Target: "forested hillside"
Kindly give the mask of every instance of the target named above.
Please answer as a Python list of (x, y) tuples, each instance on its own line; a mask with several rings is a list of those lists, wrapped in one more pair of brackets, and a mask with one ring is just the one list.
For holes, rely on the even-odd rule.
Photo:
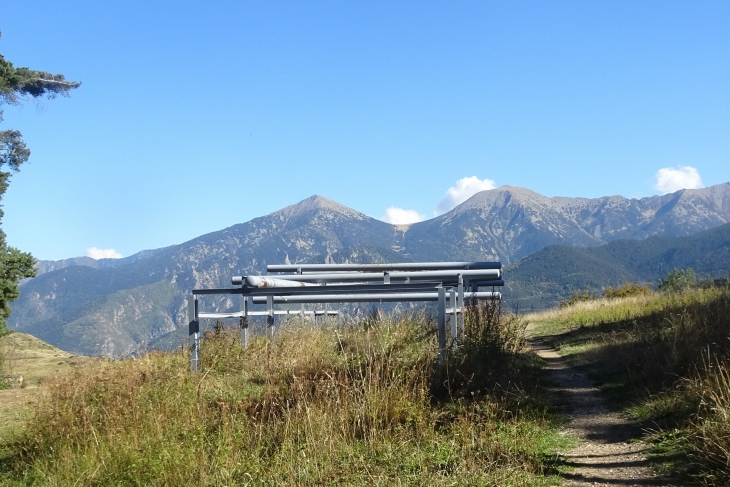
[(627, 282), (656, 283), (674, 269), (693, 268), (700, 278), (721, 278), (730, 276), (730, 223), (689, 237), (654, 236), (644, 240), (619, 240), (600, 247), (578, 248), (558, 245), (545, 248), (507, 267), (505, 296), (510, 304), (526, 310), (550, 308), (576, 291), (585, 289), (596, 291)]

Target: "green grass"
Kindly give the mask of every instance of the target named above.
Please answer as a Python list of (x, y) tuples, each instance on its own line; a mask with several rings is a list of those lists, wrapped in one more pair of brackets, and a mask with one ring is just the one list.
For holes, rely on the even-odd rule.
[(683, 477), (686, 482), (714, 485), (726, 485), (730, 480), (730, 292), (727, 288), (689, 289), (683, 293), (658, 294), (615, 300), (592, 300), (559, 310), (526, 316), (535, 326), (535, 334), (556, 348), (572, 364), (586, 371), (607, 393), (613, 404), (635, 420), (642, 421), (647, 431), (653, 432), (646, 438), (654, 444), (654, 458), (658, 466)]
[(0, 485), (529, 485), (556, 485), (558, 460), (553, 452), (567, 444), (556, 431), (556, 419), (531, 395), (537, 375), (532, 355), (523, 348), (523, 323), (489, 308), (471, 314), (467, 327), (470, 338), (450, 354), (445, 368), (437, 366), (434, 323), (422, 318), (389, 319), (338, 328), (313, 328), (285, 325), (273, 343), (257, 337), (246, 351), (241, 348), (235, 329), (207, 335), (203, 344), (200, 374), (190, 374), (185, 353), (153, 353), (136, 360), (98, 362), (93, 369), (77, 370), (46, 385), (47, 391), (22, 430), (6, 447), (0, 465)]

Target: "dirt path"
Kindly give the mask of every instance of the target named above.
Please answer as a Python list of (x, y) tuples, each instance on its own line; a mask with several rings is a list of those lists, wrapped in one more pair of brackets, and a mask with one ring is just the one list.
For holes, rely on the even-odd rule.
[(565, 434), (576, 437), (579, 443), (575, 449), (561, 453), (567, 465), (575, 469), (572, 473), (564, 474), (565, 481), (564, 485), (573, 486), (665, 486), (676, 485), (667, 479), (659, 476), (650, 469), (644, 452), (648, 449), (647, 445), (635, 439), (640, 437), (641, 431), (638, 427), (622, 418), (615, 412), (610, 411), (603, 400), (600, 390), (596, 389), (585, 374), (569, 366), (557, 352), (536, 339), (530, 338), (529, 342), (538, 355), (546, 361), (550, 381), (564, 399), (560, 411), (571, 420), (565, 427)]

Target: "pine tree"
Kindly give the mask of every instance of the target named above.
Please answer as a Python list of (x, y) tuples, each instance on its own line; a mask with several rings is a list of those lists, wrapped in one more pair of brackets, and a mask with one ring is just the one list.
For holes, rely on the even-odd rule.
[[(0, 54), (0, 123), (3, 119), (2, 105), (19, 105), (24, 101), (45, 97), (51, 99), (59, 95), (68, 97), (70, 90), (79, 87), (81, 83), (68, 81), (62, 75), (24, 68), (16, 68)], [(11, 311), (9, 303), (18, 298), (19, 294), (18, 284), (21, 279), (35, 276), (34, 259), (31, 254), (8, 246), (5, 233), (0, 229), (0, 336), (8, 332), (6, 321)], [(17, 172), (22, 164), (28, 161), (30, 153), (23, 140), (21, 133), (15, 130), (0, 131), (0, 202), (8, 186), (11, 171)], [(0, 218), (4, 215), (0, 209)]]

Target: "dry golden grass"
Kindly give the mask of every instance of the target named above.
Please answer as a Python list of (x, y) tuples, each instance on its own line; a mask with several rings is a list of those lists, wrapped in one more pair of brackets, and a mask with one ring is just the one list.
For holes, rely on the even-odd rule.
[(687, 482), (698, 482), (711, 485), (730, 485), (730, 290), (726, 288), (693, 288), (683, 292), (626, 298), (617, 300), (593, 300), (544, 313), (530, 315), (525, 318), (536, 324), (536, 333), (553, 345), (573, 363), (584, 367), (618, 403), (656, 432), (652, 439), (659, 444), (658, 451), (664, 452), (670, 467), (689, 476)]
[(23, 425), (26, 417), (38, 400), (39, 395), (44, 391), (39, 386), (43, 381), (48, 380), (59, 374), (67, 373), (77, 367), (84, 366), (90, 361), (99, 360), (89, 357), (76, 356), (61, 350), (31, 335), (16, 332), (0, 337), (0, 357), (2, 357), (2, 373), (7, 375), (16, 374), (23, 375), (24, 383), (22, 388), (0, 390), (0, 438), (5, 438)]
[(77, 356), (59, 349), (37, 338), (25, 333), (14, 332), (0, 338), (0, 347), (2, 347), (5, 358), (4, 363), (4, 373), (9, 374), (21, 374), (24, 378), (26, 383), (35, 384), (46, 378), (84, 364), (89, 360), (96, 360), (89, 357)]
[[(553, 320), (558, 321), (562, 324), (564, 328), (575, 322), (577, 317), (584, 313), (592, 313), (602, 310), (616, 314), (623, 313), (624, 315), (632, 313), (638, 315), (642, 313), (642, 307), (657, 300), (661, 296), (657, 295), (643, 295), (621, 298), (616, 298), (610, 299), (602, 298), (579, 302), (569, 307), (559, 308), (558, 307), (544, 311), (524, 315), (524, 319), (529, 322), (538, 322), (542, 324), (546, 324)], [(593, 323), (596, 319), (596, 316), (592, 314)]]
[(699, 413), (690, 420), (690, 425), (687, 429), (690, 437), (696, 446), (695, 454), (705, 463), (714, 466), (712, 480), (720, 484), (730, 481), (730, 357), (712, 359), (708, 358), (703, 365), (702, 372), (693, 376), (686, 384), (686, 392), (699, 398)]
[[(549, 485), (554, 458), (549, 455), (560, 440), (544, 413), (518, 388), (498, 385), (519, 383), (520, 365), (530, 368), (513, 342), (492, 354), (494, 362), (513, 362), (505, 376), (493, 376), (490, 382), (469, 379), (481, 375), (491, 363), (470, 361), (457, 351), (450, 355), (449, 366), (459, 381), (458, 393), (444, 394), (443, 380), (451, 380), (435, 365), (436, 347), (432, 323), (422, 319), (384, 320), (363, 325), (334, 328), (283, 327), (272, 344), (259, 336), (246, 351), (240, 347), (236, 329), (208, 335), (203, 343), (200, 374), (189, 373), (186, 354), (152, 353), (138, 360), (104, 361), (53, 381), (24, 432), (9, 447), (3, 478), (9, 483), (57, 485)], [(472, 332), (479, 333), (479, 325), (472, 323)]]

